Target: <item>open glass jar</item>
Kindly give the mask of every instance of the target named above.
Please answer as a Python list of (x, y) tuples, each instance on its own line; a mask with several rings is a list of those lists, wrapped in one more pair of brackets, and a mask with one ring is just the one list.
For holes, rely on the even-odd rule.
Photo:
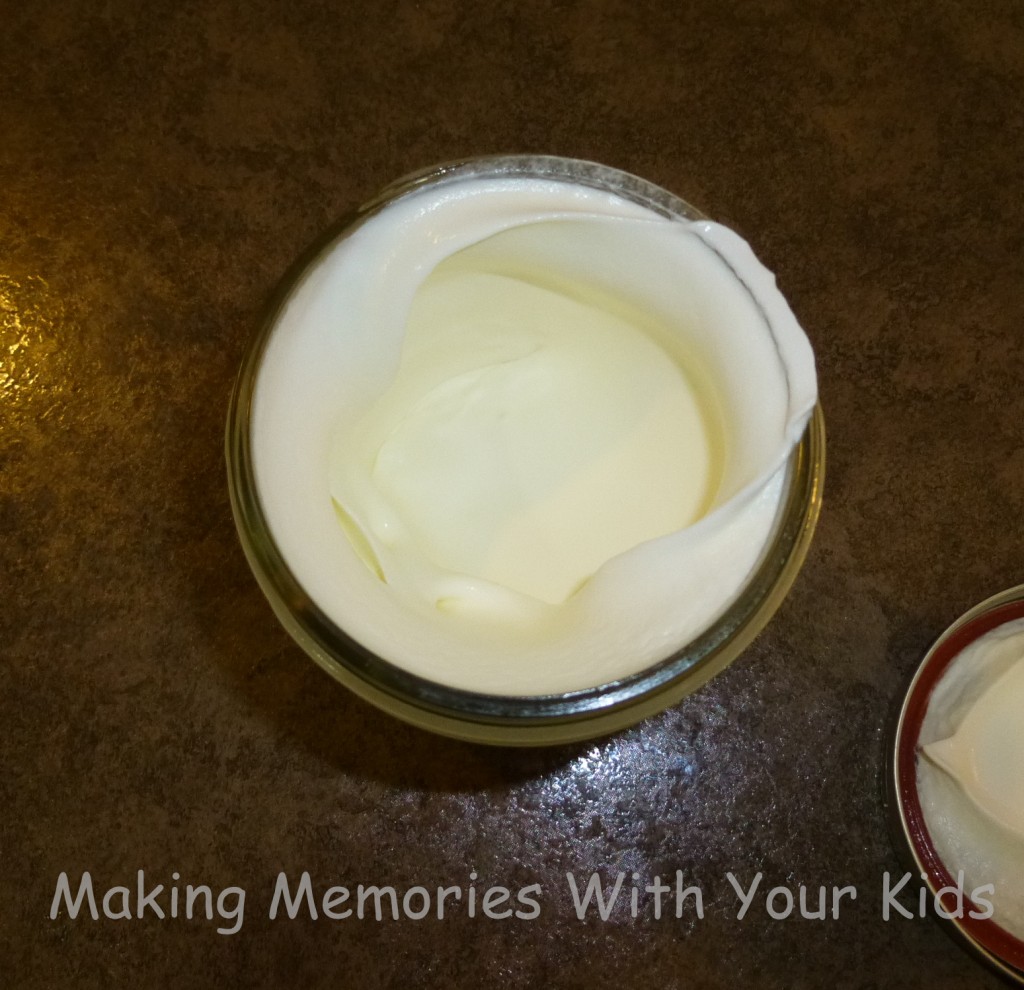
[[(966, 790), (927, 756), (927, 746), (957, 726), (981, 693), (981, 686), (995, 681), (991, 649), (984, 649), (987, 638), (1024, 624), (1024, 585), (1018, 585), (989, 598), (964, 613), (937, 638), (914, 673), (895, 722), (888, 777), (890, 822), (898, 851), (927, 887), (933, 914), (959, 942), (1011, 984), (1024, 987), (1024, 918), (1021, 913), (1023, 877), (1019, 871), (1024, 849), (1021, 837), (990, 817), (971, 798)], [(991, 745), (972, 753), (973, 761), (983, 764), (993, 758)], [(1012, 732), (1003, 727), (1003, 745), (1020, 734), (1018, 718)], [(979, 907), (973, 897), (991, 897)]]
[[(602, 573), (604, 601), (595, 590), (587, 609), (588, 581), (567, 599), (581, 616), (579, 659), (594, 658), (594, 678), (546, 678), (547, 654), (533, 650), (537, 690), (522, 690), (522, 677), (494, 691), (458, 669), (472, 663), (473, 642), (455, 662), (463, 641), (436, 639), (433, 619), (417, 627), (417, 609), (396, 601), (365, 526), (347, 529), (332, 515), (328, 436), (339, 416), (328, 384), (306, 388), (302, 364), (315, 379), (332, 361), (349, 376), (338, 388), (359, 396), (351, 405), (364, 410), (379, 398), (383, 386), (366, 382), (395, 376), (400, 357), (374, 370), (385, 345), (376, 325), (393, 327), (406, 290), (390, 281), (396, 269), (418, 286), (439, 263), (437, 255), (422, 261), (440, 243), (449, 259), (475, 244), (557, 228), (556, 242), (572, 235), (561, 257), (576, 279), (602, 278), (627, 294), (641, 283), (706, 294), (713, 318), (732, 321), (739, 306), (767, 335), (755, 346), (733, 350), (751, 366), (733, 387), (746, 404), (749, 379), (787, 347), (786, 334), (802, 336), (771, 278), (740, 240), (673, 195), (635, 176), (592, 163), (541, 156), (480, 158), (436, 167), (399, 181), (334, 228), (291, 268), (245, 355), (227, 418), (227, 458), (230, 496), (241, 542), (257, 580), (281, 622), (301, 647), (336, 679), (379, 708), (427, 730), (484, 743), (515, 745), (560, 744), (614, 732), (680, 700), (737, 657), (778, 608), (804, 559), (820, 508), (825, 456), (824, 424), (814, 391), (797, 412), (781, 410), (782, 457), (758, 461), (758, 432), (771, 416), (754, 405), (736, 412), (735, 444), (753, 464), (690, 528), (697, 536), (756, 502), (763, 518), (757, 537), (720, 564), (706, 555), (684, 589), (719, 583), (718, 571), (737, 571), (695, 624), (676, 621), (688, 610), (688, 596), (655, 577), (657, 595), (638, 595), (628, 568)], [(684, 239), (691, 256), (703, 259), (678, 287), (662, 248), (663, 238)], [(628, 634), (620, 641), (604, 635), (603, 617), (616, 609), (616, 579)], [(308, 332), (318, 311), (325, 325), (335, 320), (359, 325), (352, 336)], [(516, 646), (490, 638), (503, 663), (515, 663)], [(784, 375), (777, 391), (784, 406), (800, 388)], [(544, 244), (538, 279), (561, 263)], [(369, 293), (389, 318), (363, 320)], [(660, 613), (625, 616), (660, 594)], [(715, 317), (714, 285), (726, 285), (729, 301)], [(725, 361), (710, 330), (707, 361)], [(331, 571), (334, 557), (346, 557), (347, 578)], [(563, 623), (561, 652), (576, 628)], [(671, 558), (662, 559), (661, 575), (675, 574)], [(557, 605), (538, 605), (537, 614), (556, 615)], [(646, 635), (647, 628), (670, 630), (659, 638)], [(403, 634), (404, 611), (415, 619)], [(615, 245), (624, 229), (634, 240)], [(463, 587), (494, 586), (474, 579)], [(568, 283), (561, 273), (550, 285)], [(465, 238), (466, 223), (478, 232)], [(311, 518), (325, 519), (318, 532)]]

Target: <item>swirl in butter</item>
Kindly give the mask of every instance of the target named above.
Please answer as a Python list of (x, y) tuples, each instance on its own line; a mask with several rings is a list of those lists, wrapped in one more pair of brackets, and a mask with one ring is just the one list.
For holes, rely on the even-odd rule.
[(539, 696), (589, 687), (635, 673), (683, 645), (713, 622), (734, 600), (762, 553), (778, 511), (784, 467), (817, 399), (811, 347), (769, 274), (738, 235), (718, 225), (669, 219), (604, 191), (555, 180), (475, 178), (429, 186), (386, 205), (337, 242), (294, 291), (267, 345), (253, 400), (253, 459), (260, 499), (276, 541), (300, 583), (340, 627), (382, 657), (431, 680), (484, 693)]

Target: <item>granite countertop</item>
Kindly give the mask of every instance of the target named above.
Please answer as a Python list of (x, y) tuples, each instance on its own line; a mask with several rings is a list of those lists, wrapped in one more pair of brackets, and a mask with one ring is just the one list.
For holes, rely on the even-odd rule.
[[(8, 7), (0, 40), (0, 951), (5, 985), (21, 988), (347, 986), (973, 988), (999, 985), (928, 918), (882, 920), (883, 875), (903, 872), (888, 835), (883, 777), (892, 711), (929, 642), (966, 607), (1023, 579), (1020, 518), (1024, 517), (1024, 196), (1024, 9), (1014, 0), (878, 4), (598, 2), (230, 3), (47, 0)], [(365, 706), (317, 669), (280, 629), (243, 560), (230, 516), (221, 444), (229, 391), (264, 302), (289, 264), (325, 227), (394, 178), (433, 162), (497, 151), (543, 152), (597, 160), (652, 179), (744, 233), (774, 272), (815, 345), (830, 442), (825, 508), (806, 566), (773, 623), (729, 670), (674, 708), (610, 739), (565, 749), (491, 750), (430, 737)], [(280, 873), (296, 891), (305, 872), (318, 899), (329, 886), (472, 887), (534, 888), (539, 917), (492, 920), (457, 906), (442, 920), (268, 916)], [(167, 913), (172, 887), (209, 886), (215, 917), (173, 918), (49, 918), (60, 875), (93, 877), (97, 896), (127, 884), (135, 914), (139, 870)], [(836, 918), (772, 920), (762, 896), (777, 885), (808, 892), (853, 885)], [(705, 912), (655, 915), (647, 893), (631, 918), (628, 891), (677, 874), (703, 892)], [(624, 898), (608, 917), (576, 918), (567, 876), (612, 884), (621, 870)], [(743, 919), (728, 874), (745, 888), (761, 873), (759, 893)]]

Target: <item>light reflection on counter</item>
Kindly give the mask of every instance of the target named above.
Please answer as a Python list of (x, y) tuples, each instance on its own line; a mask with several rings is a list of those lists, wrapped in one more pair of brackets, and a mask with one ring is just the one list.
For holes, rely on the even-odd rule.
[(693, 787), (702, 762), (708, 758), (707, 745), (683, 745), (672, 723), (687, 723), (687, 719), (676, 712), (664, 718), (650, 721), (626, 733), (595, 744), (572, 758), (565, 766), (539, 779), (536, 802), (549, 830), (554, 825), (562, 835), (566, 853), (565, 868), (573, 868), (574, 863), (595, 861), (611, 871), (635, 872), (647, 881), (662, 868), (666, 849), (649, 835), (652, 822), (673, 820), (679, 807), (690, 805), (700, 790)]
[(63, 305), (53, 297), (45, 280), (38, 276), (18, 278), (0, 273), (0, 401), (8, 408), (24, 408), (33, 399), (52, 395), (66, 384), (59, 363), (61, 334), (66, 332)]

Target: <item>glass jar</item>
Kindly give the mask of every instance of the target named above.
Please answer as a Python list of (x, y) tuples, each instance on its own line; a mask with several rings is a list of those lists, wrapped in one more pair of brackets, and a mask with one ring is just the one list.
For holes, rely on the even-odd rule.
[(783, 600), (804, 560), (820, 509), (825, 462), (825, 430), (820, 406), (815, 407), (803, 436), (789, 454), (779, 508), (770, 537), (738, 596), (720, 617), (694, 639), (639, 672), (590, 688), (554, 694), (511, 697), (463, 690), (413, 674), (368, 649), (335, 623), (301, 586), (276, 542), (259, 496), (253, 466), (253, 396), (267, 346), (283, 310), (316, 265), (357, 228), (389, 206), (426, 188), (471, 178), (535, 178), (564, 182), (608, 192), (660, 215), (686, 221), (706, 219), (699, 211), (674, 195), (635, 176), (594, 163), (546, 156), (502, 156), (473, 159), (434, 167), (399, 180), (333, 228), (299, 259), (283, 280), (245, 354), (229, 407), (226, 441), (229, 493), (242, 547), (258, 581), (279, 620), (304, 651), (339, 682), (384, 711), (424, 729), (465, 740), (500, 745), (545, 745), (571, 742), (612, 733), (678, 702), (735, 659), (770, 619)]

